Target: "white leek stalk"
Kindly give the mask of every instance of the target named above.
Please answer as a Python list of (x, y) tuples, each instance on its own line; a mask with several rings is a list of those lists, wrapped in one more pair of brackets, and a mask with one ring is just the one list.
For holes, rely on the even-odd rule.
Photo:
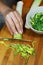
[[(22, 15), (23, 3), (24, 2), (20, 1), (18, 2), (17, 3), (16, 10), (20, 15), (21, 17)], [(22, 34), (21, 34), (17, 33), (19, 34), (15, 34), (14, 33), (13, 38), (18, 39), (22, 39)]]
[(17, 3), (16, 10), (21, 16), (22, 16), (22, 15), (23, 3), (24, 2), (20, 1)]

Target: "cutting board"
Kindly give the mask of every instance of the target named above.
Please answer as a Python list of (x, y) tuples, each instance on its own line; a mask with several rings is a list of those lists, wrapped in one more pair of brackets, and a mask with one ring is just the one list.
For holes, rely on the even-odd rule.
[[(34, 57), (30, 57), (29, 61), (28, 61), (27, 65), (43, 65), (43, 35), (39, 35), (35, 33), (31, 30), (28, 30), (24, 28), (23, 39), (34, 40), (32, 41), (37, 41), (36, 45), (35, 43), (35, 47), (36, 55)], [(14, 52), (14, 51), (10, 49), (7, 49), (5, 46), (1, 45), (0, 46), (0, 65), (24, 65), (24, 59), (21, 58), (20, 55), (17, 55), (15, 58), (13, 54)], [(26, 15), (30, 8), (33, 1), (34, 0), (23, 0), (24, 4), (23, 13), (23, 19), (25, 23), (25, 19)], [(7, 26), (6, 28), (6, 24), (0, 32), (0, 36), (5, 37), (11, 37), (12, 38), (11, 34), (9, 32)], [(14, 43), (16, 41), (6, 41), (6, 43), (12, 43), (13, 42)], [(19, 43), (26, 44), (24, 43), (28, 44), (27, 43), (29, 44), (29, 42), (25, 43), (27, 42), (17, 42)], [(43, 2), (40, 4), (43, 5)], [(15, 6), (14, 7), (15, 9)]]

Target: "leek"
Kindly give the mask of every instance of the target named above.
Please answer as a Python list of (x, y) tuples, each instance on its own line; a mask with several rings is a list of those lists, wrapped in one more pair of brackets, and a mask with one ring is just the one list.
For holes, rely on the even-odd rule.
[[(17, 3), (16, 10), (20, 15), (21, 17), (22, 15), (22, 13), (23, 3), (24, 2), (20, 1), (18, 2)], [(19, 34), (14, 34), (13, 37), (15, 39), (22, 39), (22, 34), (18, 33)]]
[(16, 10), (22, 17), (22, 15), (23, 3), (24, 2), (20, 1), (18, 2), (17, 3)]
[(14, 34), (13, 37), (15, 39), (22, 39), (22, 34)]
[(43, 0), (34, 0), (34, 1), (31, 8), (38, 7), (42, 1)]

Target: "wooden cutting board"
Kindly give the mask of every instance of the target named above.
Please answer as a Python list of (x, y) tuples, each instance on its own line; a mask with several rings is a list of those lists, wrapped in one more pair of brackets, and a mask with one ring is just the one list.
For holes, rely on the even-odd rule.
[[(30, 40), (28, 39), (33, 40), (38, 42), (35, 44), (36, 56), (32, 57), (31, 56), (28, 62), (28, 65), (43, 65), (43, 35), (39, 35), (35, 33), (31, 30), (24, 29), (23, 38), (23, 39), (27, 39)], [(10, 49), (7, 49), (5, 46), (1, 45), (0, 46), (0, 65), (24, 65), (24, 61), (25, 60), (21, 59), (20, 55), (17, 55), (15, 58), (13, 54), (15, 52)], [(23, 13), (23, 19), (25, 22), (25, 16), (26, 14), (29, 10), (33, 1), (34, 0), (23, 0), (24, 4)], [(12, 37), (9, 32), (6, 26), (4, 26), (2, 30), (0, 32), (0, 36), (5, 37)], [(8, 41), (10, 42), (6, 42), (9, 43), (14, 42), (12, 41)], [(25, 42), (23, 43), (22, 41), (21, 43), (25, 44)], [(40, 4), (43, 5), (43, 2)], [(19, 41), (19, 43), (20, 43), (20, 42)], [(29, 42), (28, 43), (29, 45)]]

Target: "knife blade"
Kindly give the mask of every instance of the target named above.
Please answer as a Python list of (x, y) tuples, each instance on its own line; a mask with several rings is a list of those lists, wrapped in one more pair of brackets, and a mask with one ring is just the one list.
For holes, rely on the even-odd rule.
[(8, 38), (6, 38), (0, 37), (0, 40), (6, 40), (4, 41), (13, 40), (17, 41), (28, 42), (32, 42), (32, 40), (20, 39)]

